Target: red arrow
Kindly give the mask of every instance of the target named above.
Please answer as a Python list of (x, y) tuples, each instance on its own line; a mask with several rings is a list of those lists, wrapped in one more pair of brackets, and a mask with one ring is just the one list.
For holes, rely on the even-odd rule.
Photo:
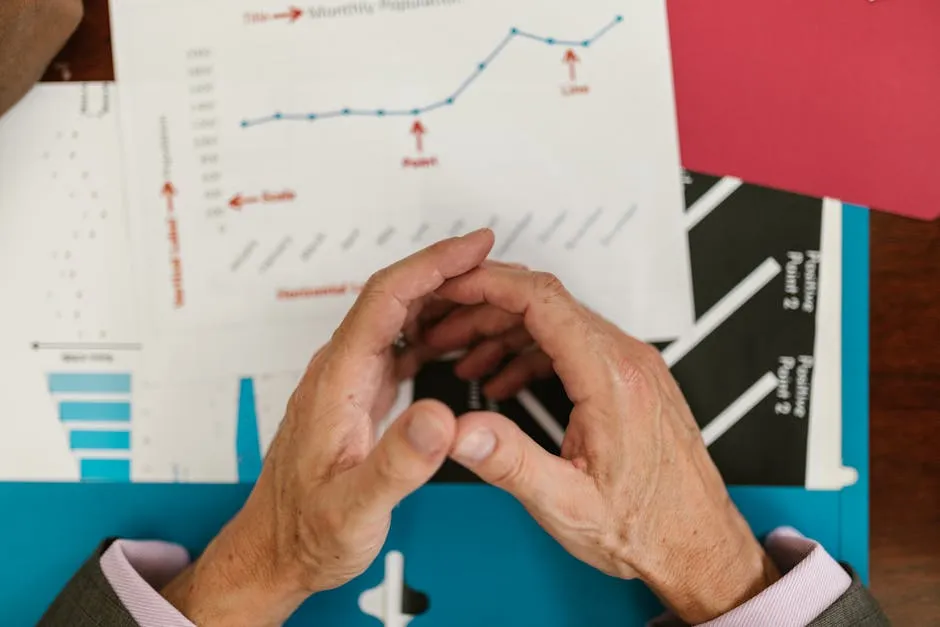
[(245, 196), (239, 193), (234, 196), (229, 202), (230, 207), (235, 210), (240, 210), (244, 205), (255, 204), (259, 202), (259, 197)]
[(303, 11), (296, 7), (290, 7), (287, 12), (274, 14), (274, 19), (287, 19), (290, 23), (294, 23), (303, 15)]
[(571, 82), (576, 82), (577, 78), (577, 71), (576, 67), (579, 62), (580, 64), (580, 59), (573, 49), (569, 49), (565, 55), (563, 62), (569, 64), (570, 76)]
[(245, 206), (255, 204), (268, 204), (290, 202), (294, 201), (297, 195), (294, 191), (290, 189), (278, 192), (263, 191), (260, 195), (250, 196), (239, 193), (232, 197), (228, 204), (234, 210), (239, 211)]
[(174, 208), (174, 197), (176, 194), (176, 190), (171, 182), (167, 181), (161, 189), (160, 195), (165, 197), (167, 201), (168, 207), (168, 212), (173, 214)]
[(423, 151), (423, 137), (426, 132), (425, 128), (420, 121), (421, 120), (416, 120), (410, 132), (415, 136), (417, 144), (417, 151), (421, 154)]

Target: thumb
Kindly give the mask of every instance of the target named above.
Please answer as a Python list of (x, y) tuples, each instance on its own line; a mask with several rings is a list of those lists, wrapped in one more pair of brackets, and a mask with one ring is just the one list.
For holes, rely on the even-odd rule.
[(435, 401), (421, 401), (411, 406), (387, 431), (368, 457), (360, 464), (346, 473), (343, 492), (350, 501), (352, 511), (369, 517), (382, 515), (387, 516), (403, 499), (430, 480), (442, 465), (452, 445), (456, 428), (456, 418), (447, 406)]
[(469, 414), (460, 418), (452, 458), (485, 481), (510, 493), (518, 500), (538, 519), (550, 518), (562, 508), (569, 507), (573, 497), (588, 489), (589, 478), (569, 462), (548, 452), (533, 440), (512, 421), (501, 414), (483, 412)]

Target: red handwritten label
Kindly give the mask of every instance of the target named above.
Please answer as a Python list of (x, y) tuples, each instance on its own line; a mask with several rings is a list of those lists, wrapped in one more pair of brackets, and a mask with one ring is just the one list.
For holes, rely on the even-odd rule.
[(173, 304), (175, 308), (179, 309), (185, 306), (185, 296), (183, 276), (183, 266), (181, 258), (181, 250), (178, 221), (175, 214), (175, 198), (177, 191), (171, 182), (167, 182), (161, 190), (161, 194), (167, 202), (166, 210), (167, 234), (170, 256), (171, 283), (173, 294)]
[(426, 169), (440, 166), (439, 165), (439, 161), (437, 157), (425, 157), (417, 158), (405, 157), (402, 163), (402, 167), (406, 169)]
[(279, 289), (276, 294), (276, 299), (284, 301), (322, 298), (343, 296), (351, 294), (357, 294), (361, 292), (364, 286), (362, 283), (340, 283), (338, 284), (306, 287), (289, 289), (285, 288)]
[(561, 91), (563, 96), (569, 96), (586, 95), (590, 93), (590, 87), (586, 85), (572, 85), (570, 86), (562, 86)]

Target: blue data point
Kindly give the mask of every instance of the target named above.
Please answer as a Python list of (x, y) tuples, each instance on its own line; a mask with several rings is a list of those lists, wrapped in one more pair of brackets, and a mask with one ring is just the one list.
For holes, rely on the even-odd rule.
[(420, 109), (414, 109), (411, 111), (412, 115), (416, 115), (414, 116), (420, 115), (421, 112)]
[(376, 113), (379, 117), (387, 115), (385, 114), (387, 113), (383, 110), (378, 110)]
[(247, 120), (243, 120), (241, 123), (241, 127), (245, 128), (249, 126), (249, 124)]
[(588, 39), (587, 41), (583, 41), (581, 45), (586, 48), (590, 46), (591, 43)]
[(455, 101), (455, 99), (453, 98), (449, 98), (446, 100), (446, 104), (451, 105), (453, 105)]
[(350, 115), (351, 111), (351, 109), (344, 109), (342, 112), (343, 115)]
[(556, 41), (554, 38), (548, 38), (546, 41), (548, 44), (553, 45), (557, 42)]
[(513, 35), (518, 35), (519, 33), (519, 29), (517, 28), (512, 28), (510, 32)]
[(283, 118), (283, 117), (282, 113), (275, 113), (273, 116), (273, 118), (279, 120)]
[(486, 63), (480, 63), (479, 66), (478, 66), (481, 71), (486, 69)]
[(622, 22), (624, 19), (624, 17), (620, 15), (619, 14), (616, 18), (617, 23), (618, 22)]
[(309, 120), (315, 120), (317, 119), (317, 115), (315, 114), (308, 114), (308, 116), (307, 116)]

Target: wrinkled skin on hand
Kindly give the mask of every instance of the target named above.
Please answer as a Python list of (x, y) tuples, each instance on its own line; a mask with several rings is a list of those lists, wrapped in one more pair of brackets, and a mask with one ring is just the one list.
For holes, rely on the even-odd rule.
[(473, 346), (457, 366), (457, 374), (472, 380), (493, 374), (484, 391), (498, 401), (514, 395), (534, 379), (558, 373), (574, 406), (559, 458), (547, 453), (504, 416), (480, 412), (460, 419), (454, 458), (488, 482), (514, 494), (542, 526), (574, 556), (611, 576), (642, 579), (684, 619), (692, 624), (710, 620), (756, 595), (779, 576), (733, 503), (705, 447), (699, 429), (678, 386), (656, 349), (635, 339), (574, 300), (556, 277), (519, 268), (485, 267), (448, 281), (437, 293), (462, 305), (425, 335), (429, 346), (444, 351)]

